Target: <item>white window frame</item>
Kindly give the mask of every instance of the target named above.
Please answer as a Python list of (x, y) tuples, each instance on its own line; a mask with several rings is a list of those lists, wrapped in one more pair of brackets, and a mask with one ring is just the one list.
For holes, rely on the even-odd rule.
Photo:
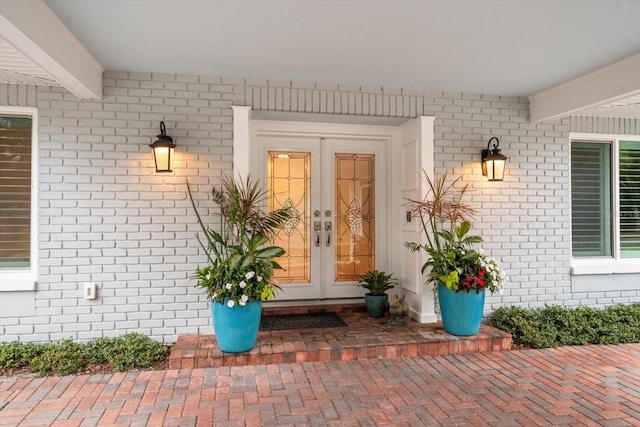
[(22, 107), (0, 106), (0, 114), (14, 115), (19, 116), (29, 116), (32, 120), (31, 153), (31, 207), (30, 230), (30, 268), (10, 268), (0, 269), (0, 292), (11, 291), (34, 291), (36, 286), (38, 266), (38, 233), (37, 229), (38, 221), (37, 215), (38, 209), (37, 191), (38, 187), (38, 127), (37, 114), (38, 110), (34, 108)]
[[(619, 141), (640, 141), (640, 135), (601, 134), (587, 133), (570, 133), (570, 143), (579, 142), (607, 143), (611, 144), (611, 161), (612, 203), (611, 210), (617, 214), (612, 217), (612, 257), (571, 257), (571, 275), (595, 275), (640, 273), (640, 258), (620, 258), (620, 219), (618, 213), (620, 212), (619, 197)], [(573, 246), (571, 241), (571, 249)]]

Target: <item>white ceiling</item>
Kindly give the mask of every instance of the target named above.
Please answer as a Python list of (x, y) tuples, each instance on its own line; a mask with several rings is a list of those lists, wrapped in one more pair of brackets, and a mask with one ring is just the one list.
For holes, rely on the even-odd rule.
[[(44, 0), (50, 8), (105, 69), (212, 75), (309, 82), (338, 83), (401, 88), (521, 96), (531, 95), (640, 52), (640, 1), (626, 0), (308, 0)], [(597, 109), (599, 114), (619, 110), (623, 116), (640, 117), (640, 101), (637, 96), (616, 101), (625, 105)]]

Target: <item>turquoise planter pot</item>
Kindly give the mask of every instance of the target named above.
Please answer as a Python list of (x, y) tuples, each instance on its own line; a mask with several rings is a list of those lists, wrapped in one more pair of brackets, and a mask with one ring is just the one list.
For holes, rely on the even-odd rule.
[(260, 323), (262, 308), (262, 301), (249, 302), (244, 306), (235, 305), (234, 307), (228, 307), (225, 300), (224, 304), (212, 301), (211, 304), (215, 333), (219, 348), (224, 352), (231, 353), (237, 353), (247, 351), (254, 347), (256, 342)]
[(368, 292), (365, 296), (365, 304), (368, 312), (371, 317), (376, 318), (380, 318), (384, 316), (388, 306), (388, 294), (380, 295), (372, 295)]
[(482, 318), (485, 298), (485, 290), (481, 290), (478, 294), (474, 291), (468, 292), (462, 291), (457, 293), (449, 289), (445, 285), (438, 283), (438, 297), (443, 324), (445, 331), (453, 335), (462, 336), (469, 336), (477, 334), (479, 330)]

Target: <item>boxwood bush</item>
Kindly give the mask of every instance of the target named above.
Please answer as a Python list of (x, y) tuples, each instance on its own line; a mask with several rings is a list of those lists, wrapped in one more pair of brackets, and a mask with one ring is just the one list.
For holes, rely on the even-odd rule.
[(113, 338), (98, 338), (85, 343), (75, 343), (71, 339), (67, 339), (52, 343), (32, 343), (10, 342), (0, 343), (0, 369), (27, 369), (43, 376), (50, 375), (66, 375), (82, 372), (89, 365), (99, 365), (108, 364), (113, 370), (122, 371), (132, 368), (150, 368), (154, 363), (165, 359), (168, 353), (168, 346), (155, 342), (142, 334), (132, 333)]
[(9, 369), (20, 368), (29, 364), (31, 360), (38, 356), (46, 350), (48, 345), (46, 344), (25, 343), (14, 341), (15, 342), (0, 343), (0, 368), (5, 368)]
[(617, 305), (601, 309), (581, 306), (577, 307), (547, 306), (537, 309), (526, 309), (519, 307), (502, 307), (494, 311), (489, 318), (489, 323), (493, 326), (512, 334), (514, 345), (523, 347), (542, 348), (570, 345), (634, 343), (640, 342), (640, 302), (629, 305)]
[(68, 375), (82, 371), (87, 364), (83, 357), (81, 346), (70, 339), (66, 339), (55, 343), (46, 345), (42, 352), (30, 361), (31, 372), (38, 372), (41, 376), (52, 375)]

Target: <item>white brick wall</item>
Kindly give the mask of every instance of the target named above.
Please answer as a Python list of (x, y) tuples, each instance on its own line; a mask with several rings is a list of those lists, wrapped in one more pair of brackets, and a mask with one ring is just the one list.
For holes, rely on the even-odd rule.
[[(437, 115), (435, 131), (437, 172), (463, 176), (463, 181), (471, 186), (470, 199), (479, 212), (475, 227), (486, 239), (485, 249), (500, 259), (511, 278), (504, 295), (488, 298), (488, 311), (506, 303), (538, 308), (546, 303), (602, 305), (640, 301), (640, 290), (633, 291), (573, 294), (569, 274), (569, 131), (640, 130), (638, 122), (617, 124), (605, 119), (591, 123), (581, 118), (540, 125), (529, 123), (527, 99), (473, 94), (409, 91), (401, 89), (151, 73), (106, 72), (103, 101), (80, 101), (61, 88), (0, 85), (0, 105), (33, 106), (39, 108), (39, 279), (36, 293), (0, 293), (0, 308), (13, 301), (32, 299), (36, 315), (0, 315), (0, 340), (44, 341), (69, 337), (82, 340), (137, 331), (171, 343), (181, 334), (211, 333), (210, 309), (201, 291), (195, 290), (190, 276), (198, 264), (204, 262), (193, 234), (198, 230), (186, 193), (186, 180), (192, 184), (204, 213), (209, 206), (208, 193), (221, 174), (232, 172), (232, 104), (279, 111), (397, 117)], [(179, 148), (174, 176), (153, 175), (150, 145), (162, 119)], [(503, 152), (509, 159), (505, 182), (483, 182), (479, 168), (480, 153), (491, 136), (499, 136)], [(98, 300), (88, 301), (81, 298), (84, 282), (98, 282)]]

